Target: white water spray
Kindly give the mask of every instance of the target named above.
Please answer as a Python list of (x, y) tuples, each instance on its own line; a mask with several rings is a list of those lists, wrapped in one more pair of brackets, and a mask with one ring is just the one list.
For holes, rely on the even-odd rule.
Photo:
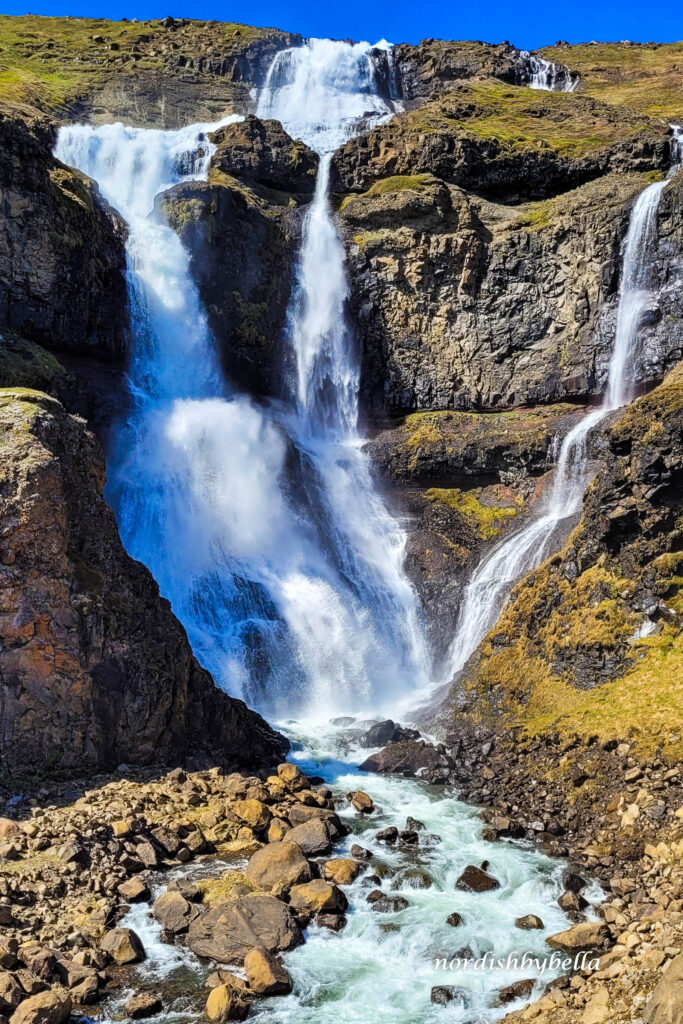
[(521, 56), (526, 59), (529, 72), (529, 89), (562, 92), (574, 92), (579, 82), (579, 75), (565, 68), (528, 51), (521, 51)]

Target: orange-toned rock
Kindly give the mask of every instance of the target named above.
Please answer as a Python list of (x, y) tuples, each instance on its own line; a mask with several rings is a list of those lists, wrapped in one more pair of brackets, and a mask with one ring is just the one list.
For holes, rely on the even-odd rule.
[(323, 874), (325, 879), (339, 885), (351, 885), (362, 871), (362, 866), (359, 862), (349, 858), (338, 858), (327, 861), (323, 867)]

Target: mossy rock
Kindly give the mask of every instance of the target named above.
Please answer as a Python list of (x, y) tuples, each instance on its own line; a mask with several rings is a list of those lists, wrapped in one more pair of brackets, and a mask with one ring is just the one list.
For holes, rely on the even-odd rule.
[(0, 388), (29, 389), (39, 392), (46, 392), (51, 395), (57, 397), (68, 382), (69, 374), (62, 364), (50, 353), (38, 345), (12, 334), (5, 332), (0, 337)]

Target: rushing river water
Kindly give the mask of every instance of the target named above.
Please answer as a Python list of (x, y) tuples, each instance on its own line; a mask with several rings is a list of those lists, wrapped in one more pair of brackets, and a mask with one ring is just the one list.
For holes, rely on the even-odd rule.
[[(296, 385), (286, 408), (255, 404), (224, 381), (186, 253), (174, 231), (155, 213), (155, 196), (172, 185), (206, 177), (213, 148), (206, 136), (219, 125), (194, 125), (174, 133), (118, 126), (62, 128), (56, 150), (58, 157), (88, 173), (129, 224), (128, 271), (135, 344), (130, 374), (133, 410), (109, 456), (109, 492), (128, 551), (149, 566), (188, 632), (194, 650), (222, 687), (285, 724), (304, 768), (328, 779), (353, 830), (342, 849), (356, 842), (372, 850), (382, 868), (384, 890), (405, 894), (408, 907), (383, 915), (370, 909), (363, 875), (349, 888), (349, 924), (339, 936), (312, 926), (306, 944), (286, 957), (296, 988), (291, 996), (257, 1003), (254, 1013), (277, 1024), (343, 1024), (490, 1021), (505, 1012), (494, 1001), (499, 988), (537, 971), (438, 971), (433, 963), (458, 951), (546, 954), (545, 937), (569, 924), (557, 904), (563, 866), (522, 843), (486, 843), (476, 811), (420, 781), (357, 775), (364, 752), (354, 749), (343, 729), (328, 726), (334, 714), (384, 715), (430, 685), (430, 669), (417, 597), (403, 570), (405, 533), (376, 493), (358, 430), (358, 352), (344, 312), (349, 285), (328, 194), (330, 154), (360, 126), (391, 117), (396, 104), (377, 90), (372, 47), (312, 39), (305, 46), (276, 55), (259, 101), (259, 115), (278, 118), (292, 135), (303, 139), (321, 155), (315, 195), (306, 215), (287, 335), (297, 364)], [(635, 374), (638, 318), (645, 286), (640, 268), (662, 185), (647, 189), (636, 204), (626, 245), (619, 323), (607, 399), (571, 432), (559, 454), (554, 490), (540, 519), (493, 551), (471, 580), (451, 650), (449, 673), (458, 670), (494, 621), (513, 582), (545, 554), (560, 520), (577, 512), (587, 480), (587, 436), (596, 422), (628, 398), (625, 382)], [(167, 945), (144, 906), (132, 909), (128, 921), (142, 936), (149, 957), (137, 971), (143, 986), (170, 985), (178, 998), (163, 1020), (183, 1018), (183, 994), (200, 988), (210, 969), (183, 949)], [(409, 815), (426, 825), (417, 848), (389, 848), (373, 839), (375, 831), (390, 824), (403, 828)], [(459, 892), (454, 885), (465, 865), (486, 862), (502, 886), (483, 894)], [(306, 484), (296, 503), (288, 491), (283, 430), (302, 456)], [(343, 801), (346, 790), (367, 789), (379, 809), (362, 819)], [(436, 985), (457, 986), (456, 996), (443, 1007), (429, 1001)], [(532, 912), (543, 920), (542, 930), (520, 931), (514, 919)], [(225, 865), (216, 860), (199, 862), (190, 871), (220, 871)], [(445, 920), (457, 910), (464, 923), (454, 929)]]

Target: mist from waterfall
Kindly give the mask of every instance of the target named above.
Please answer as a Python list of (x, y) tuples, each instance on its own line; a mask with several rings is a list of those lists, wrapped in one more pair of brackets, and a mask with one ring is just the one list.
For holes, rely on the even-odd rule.
[[(105, 198), (125, 217), (129, 230), (127, 247), (133, 342), (130, 382), (133, 410), (109, 454), (108, 496), (115, 507), (125, 548), (149, 567), (187, 630), (193, 649), (221, 686), (269, 713), (328, 717), (336, 711), (373, 709), (422, 683), (426, 667), (418, 602), (402, 570), (405, 534), (376, 493), (356, 429), (358, 374), (355, 346), (345, 318), (346, 285), (343, 250), (332, 219), (327, 192), (328, 153), (372, 108), (378, 117), (390, 116), (391, 107), (376, 95), (370, 46), (315, 41), (275, 59), (263, 101), (292, 112), (287, 124), (323, 152), (316, 194), (306, 218), (298, 278), (289, 318), (289, 334), (297, 359), (299, 384), (292, 408), (260, 406), (234, 393), (224, 381), (184, 246), (155, 208), (155, 196), (180, 181), (206, 178), (213, 147), (207, 136), (219, 125), (194, 125), (176, 132), (135, 129), (121, 125), (64, 127), (60, 130), (55, 155), (97, 180)], [(291, 461), (300, 466), (296, 497), (292, 494)]]
[(632, 211), (624, 244), (615, 336), (604, 400), (601, 406), (588, 412), (565, 436), (556, 459), (553, 486), (540, 516), (524, 528), (508, 536), (485, 557), (476, 569), (465, 591), (453, 639), (445, 660), (443, 679), (448, 682), (461, 670), (470, 656), (498, 619), (511, 588), (524, 575), (536, 567), (549, 555), (561, 524), (580, 513), (584, 494), (590, 480), (589, 440), (591, 432), (607, 415), (630, 401), (635, 391), (639, 362), (639, 329), (642, 314), (650, 297), (648, 258), (656, 235), (657, 211), (665, 180), (648, 186), (638, 197)]

